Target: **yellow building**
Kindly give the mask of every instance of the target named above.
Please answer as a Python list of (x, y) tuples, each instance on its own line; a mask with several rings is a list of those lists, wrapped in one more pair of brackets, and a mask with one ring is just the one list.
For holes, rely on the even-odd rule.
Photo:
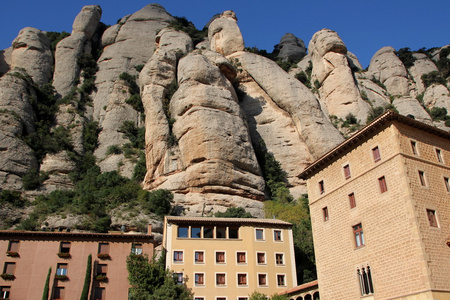
[(292, 230), (292, 224), (283, 221), (272, 219), (218, 218), (183, 217), (165, 217), (163, 245), (166, 251), (166, 266), (174, 272), (180, 283), (184, 283), (193, 291), (195, 300), (239, 300), (248, 299), (250, 294), (255, 291), (270, 295), (284, 291), (297, 285)]
[(450, 299), (450, 249), (446, 244), (450, 237), (450, 133), (392, 112), (387, 112), (316, 161), (300, 174), (300, 178), (307, 179), (320, 295), (321, 299)]

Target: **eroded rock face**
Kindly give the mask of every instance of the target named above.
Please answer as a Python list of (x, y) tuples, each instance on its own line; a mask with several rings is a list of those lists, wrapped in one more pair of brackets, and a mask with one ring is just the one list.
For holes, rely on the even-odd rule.
[(425, 91), (425, 87), (422, 81), (421, 76), (429, 73), (438, 70), (436, 66), (433, 62), (433, 61), (428, 58), (428, 56), (422, 53), (413, 53), (413, 57), (415, 58), (414, 64), (410, 69), (409, 67), (409, 72), (412, 76), (415, 83), (416, 89), (416, 93), (419, 94), (423, 93)]
[(406, 116), (407, 114), (413, 115), (416, 120), (432, 125), (432, 121), (431, 118), (425, 110), (416, 99), (409, 97), (400, 97), (402, 98), (398, 98), (394, 99), (393, 104), (395, 106), (399, 113)]
[(152, 55), (155, 48), (155, 40), (156, 34), (170, 22), (175, 19), (170, 14), (166, 12), (162, 6), (158, 4), (149, 4), (140, 10), (129, 16), (124, 17), (119, 23), (108, 28), (104, 33), (102, 38), (103, 52), (98, 61), (99, 70), (96, 75), (96, 82), (97, 92), (94, 98), (94, 109), (93, 118), (102, 125), (106, 112), (103, 108), (108, 105), (108, 96), (111, 92), (118, 77), (123, 72), (127, 72), (132, 75), (138, 75), (134, 67), (145, 64)]
[(223, 56), (227, 56), (235, 52), (244, 50), (244, 41), (240, 30), (237, 24), (237, 18), (234, 12), (232, 10), (223, 12), (219, 18), (214, 19), (209, 26), (208, 31), (208, 38), (210, 42), (210, 49), (219, 53), (223, 55)]
[(53, 59), (50, 47), (50, 42), (44, 33), (37, 29), (30, 27), (26, 27), (20, 31), (18, 36), (14, 40), (12, 44), (13, 50), (11, 54), (11, 69), (16, 68), (23, 68), (31, 76), (35, 83), (39, 85), (47, 83), (52, 77), (52, 69)]
[(177, 62), (181, 56), (192, 50), (193, 46), (192, 41), (188, 35), (184, 33), (169, 29), (163, 29), (156, 38), (158, 48), (140, 73), (139, 82), (141, 92), (141, 96), (145, 111), (146, 117), (145, 123), (146, 131), (146, 157), (147, 175), (144, 181), (150, 189), (156, 178), (160, 177), (155, 186), (165, 181), (166, 175), (183, 168), (181, 160), (176, 154), (178, 150), (169, 148), (168, 141), (170, 133), (170, 129), (167, 117), (163, 107), (164, 105), (163, 101), (167, 96), (170, 85), (174, 85), (177, 81), (176, 74)]
[(375, 53), (370, 62), (369, 69), (370, 75), (374, 77), (386, 86), (387, 90), (391, 95), (408, 96), (409, 94), (409, 88), (406, 69), (401, 61), (395, 53), (395, 49), (391, 47), (383, 47)]
[(323, 113), (317, 100), (310, 90), (297, 80), (283, 70), (274, 62), (264, 57), (252, 53), (244, 52), (238, 52), (228, 58), (233, 59), (237, 59), (241, 66), (270, 97), (278, 106), (290, 115), (299, 133), (304, 140), (312, 156), (316, 159), (341, 142), (343, 138), (340, 134), (327, 119)]
[(1, 76), (10, 70), (10, 61), (11, 55), (13, 48), (11, 47), (8, 48), (3, 50), (0, 50), (0, 76)]
[(306, 48), (304, 43), (301, 39), (296, 37), (293, 33), (286, 33), (281, 39), (279, 45), (280, 51), (278, 55), (279, 58), (282, 58), (283, 61), (289, 60), (293, 61), (297, 61), (303, 58), (306, 54)]
[(322, 30), (314, 34), (309, 44), (308, 48), (311, 58), (313, 66), (312, 75), (312, 83), (316, 82), (320, 85), (319, 92), (321, 103), (325, 104), (328, 114), (336, 116), (343, 119), (350, 113), (354, 115), (358, 120), (366, 120), (371, 106), (361, 98), (360, 92), (355, 82), (352, 71), (349, 64), (349, 60), (347, 56), (347, 48), (336, 32), (326, 29)]
[(14, 69), (0, 78), (0, 178), (0, 186), (5, 189), (20, 189), (22, 185), (20, 178), (31, 170), (39, 167), (33, 151), (29, 147), (20, 137), (28, 133), (34, 132), (34, 113), (31, 104), (31, 98), (36, 96), (30, 82), (20, 78), (27, 74), (23, 71)]
[(442, 107), (447, 109), (447, 112), (450, 112), (450, 93), (448, 89), (443, 85), (436, 85), (432, 84), (434, 85), (429, 86), (426, 90), (423, 98), (425, 106), (430, 109), (434, 107)]
[(199, 54), (191, 54), (180, 60), (178, 70), (180, 87), (172, 98), (170, 107), (172, 115), (176, 120), (173, 127), (173, 132), (177, 138), (180, 151), (180, 156), (186, 168), (185, 180), (190, 190), (199, 192), (205, 191), (239, 195), (251, 198), (264, 199), (264, 182), (251, 143), (247, 127), (243, 120), (243, 115), (238, 103), (237, 97), (231, 84), (221, 72), (219, 68), (211, 63), (203, 56)]
[(90, 5), (88, 6), (84, 6), (81, 11), (77, 16), (74, 21), (71, 35), (60, 41), (56, 47), (55, 58), (54, 86), (59, 95), (63, 97), (67, 95), (80, 75), (80, 67), (77, 61), (80, 56), (84, 53), (86, 48), (90, 49), (90, 45), (87, 45), (94, 34), (100, 20), (102, 11), (99, 5)]

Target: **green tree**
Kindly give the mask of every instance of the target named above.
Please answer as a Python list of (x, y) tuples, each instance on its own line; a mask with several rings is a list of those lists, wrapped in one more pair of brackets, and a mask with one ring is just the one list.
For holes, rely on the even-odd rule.
[(269, 298), (264, 294), (254, 291), (250, 296), (249, 300), (268, 300), (266, 299), (274, 300), (288, 300), (289, 298), (289, 297), (285, 295), (281, 295), (275, 294), (273, 295)]
[(227, 218), (253, 218), (253, 216), (243, 208), (241, 207), (230, 207), (224, 212), (217, 212), (213, 215), (216, 217)]
[(192, 295), (185, 285), (177, 285), (173, 277), (169, 271), (164, 268), (164, 255), (157, 262), (154, 257), (152, 261), (149, 261), (148, 255), (136, 255), (132, 253), (127, 258), (128, 279), (131, 286), (130, 293), (130, 299), (135, 300), (145, 300), (176, 299), (187, 300), (192, 299)]
[(173, 194), (169, 190), (163, 189), (160, 189), (149, 192), (141, 192), (139, 195), (139, 199), (145, 209), (158, 215), (161, 216), (167, 215), (171, 209), (171, 204), (173, 201)]
[(49, 292), (49, 284), (51, 272), (51, 266), (48, 271), (43, 292), (42, 300), (48, 300)]
[(84, 283), (83, 288), (81, 295), (80, 300), (88, 300), (90, 284), (91, 280), (92, 266), (92, 256), (90, 253), (87, 260), (87, 265), (86, 270)]

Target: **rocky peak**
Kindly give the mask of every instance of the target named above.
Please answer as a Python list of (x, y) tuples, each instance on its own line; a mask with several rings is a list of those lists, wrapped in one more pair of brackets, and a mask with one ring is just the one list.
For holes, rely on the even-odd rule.
[(217, 18), (213, 20), (209, 26), (208, 31), (208, 38), (210, 42), (210, 49), (219, 53), (223, 55), (223, 56), (227, 56), (235, 52), (244, 50), (244, 41), (240, 30), (237, 24), (237, 17), (233, 11), (226, 11)]
[(278, 57), (285, 61), (289, 60), (296, 61), (302, 59), (306, 54), (306, 48), (304, 43), (301, 39), (296, 37), (293, 33), (286, 33), (281, 39), (279, 43), (279, 47), (280, 51), (277, 57)]

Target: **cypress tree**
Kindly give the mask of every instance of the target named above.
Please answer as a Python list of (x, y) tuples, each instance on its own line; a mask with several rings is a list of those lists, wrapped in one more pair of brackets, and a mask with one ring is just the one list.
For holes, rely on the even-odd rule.
[(43, 293), (42, 300), (48, 300), (49, 292), (49, 284), (51, 272), (51, 266), (48, 271), (48, 272), (45, 284)]
[(92, 256), (93, 255), (89, 254), (87, 262), (86, 274), (85, 275), (85, 280), (80, 300), (87, 300), (88, 298), (90, 284), (91, 280), (92, 264)]

